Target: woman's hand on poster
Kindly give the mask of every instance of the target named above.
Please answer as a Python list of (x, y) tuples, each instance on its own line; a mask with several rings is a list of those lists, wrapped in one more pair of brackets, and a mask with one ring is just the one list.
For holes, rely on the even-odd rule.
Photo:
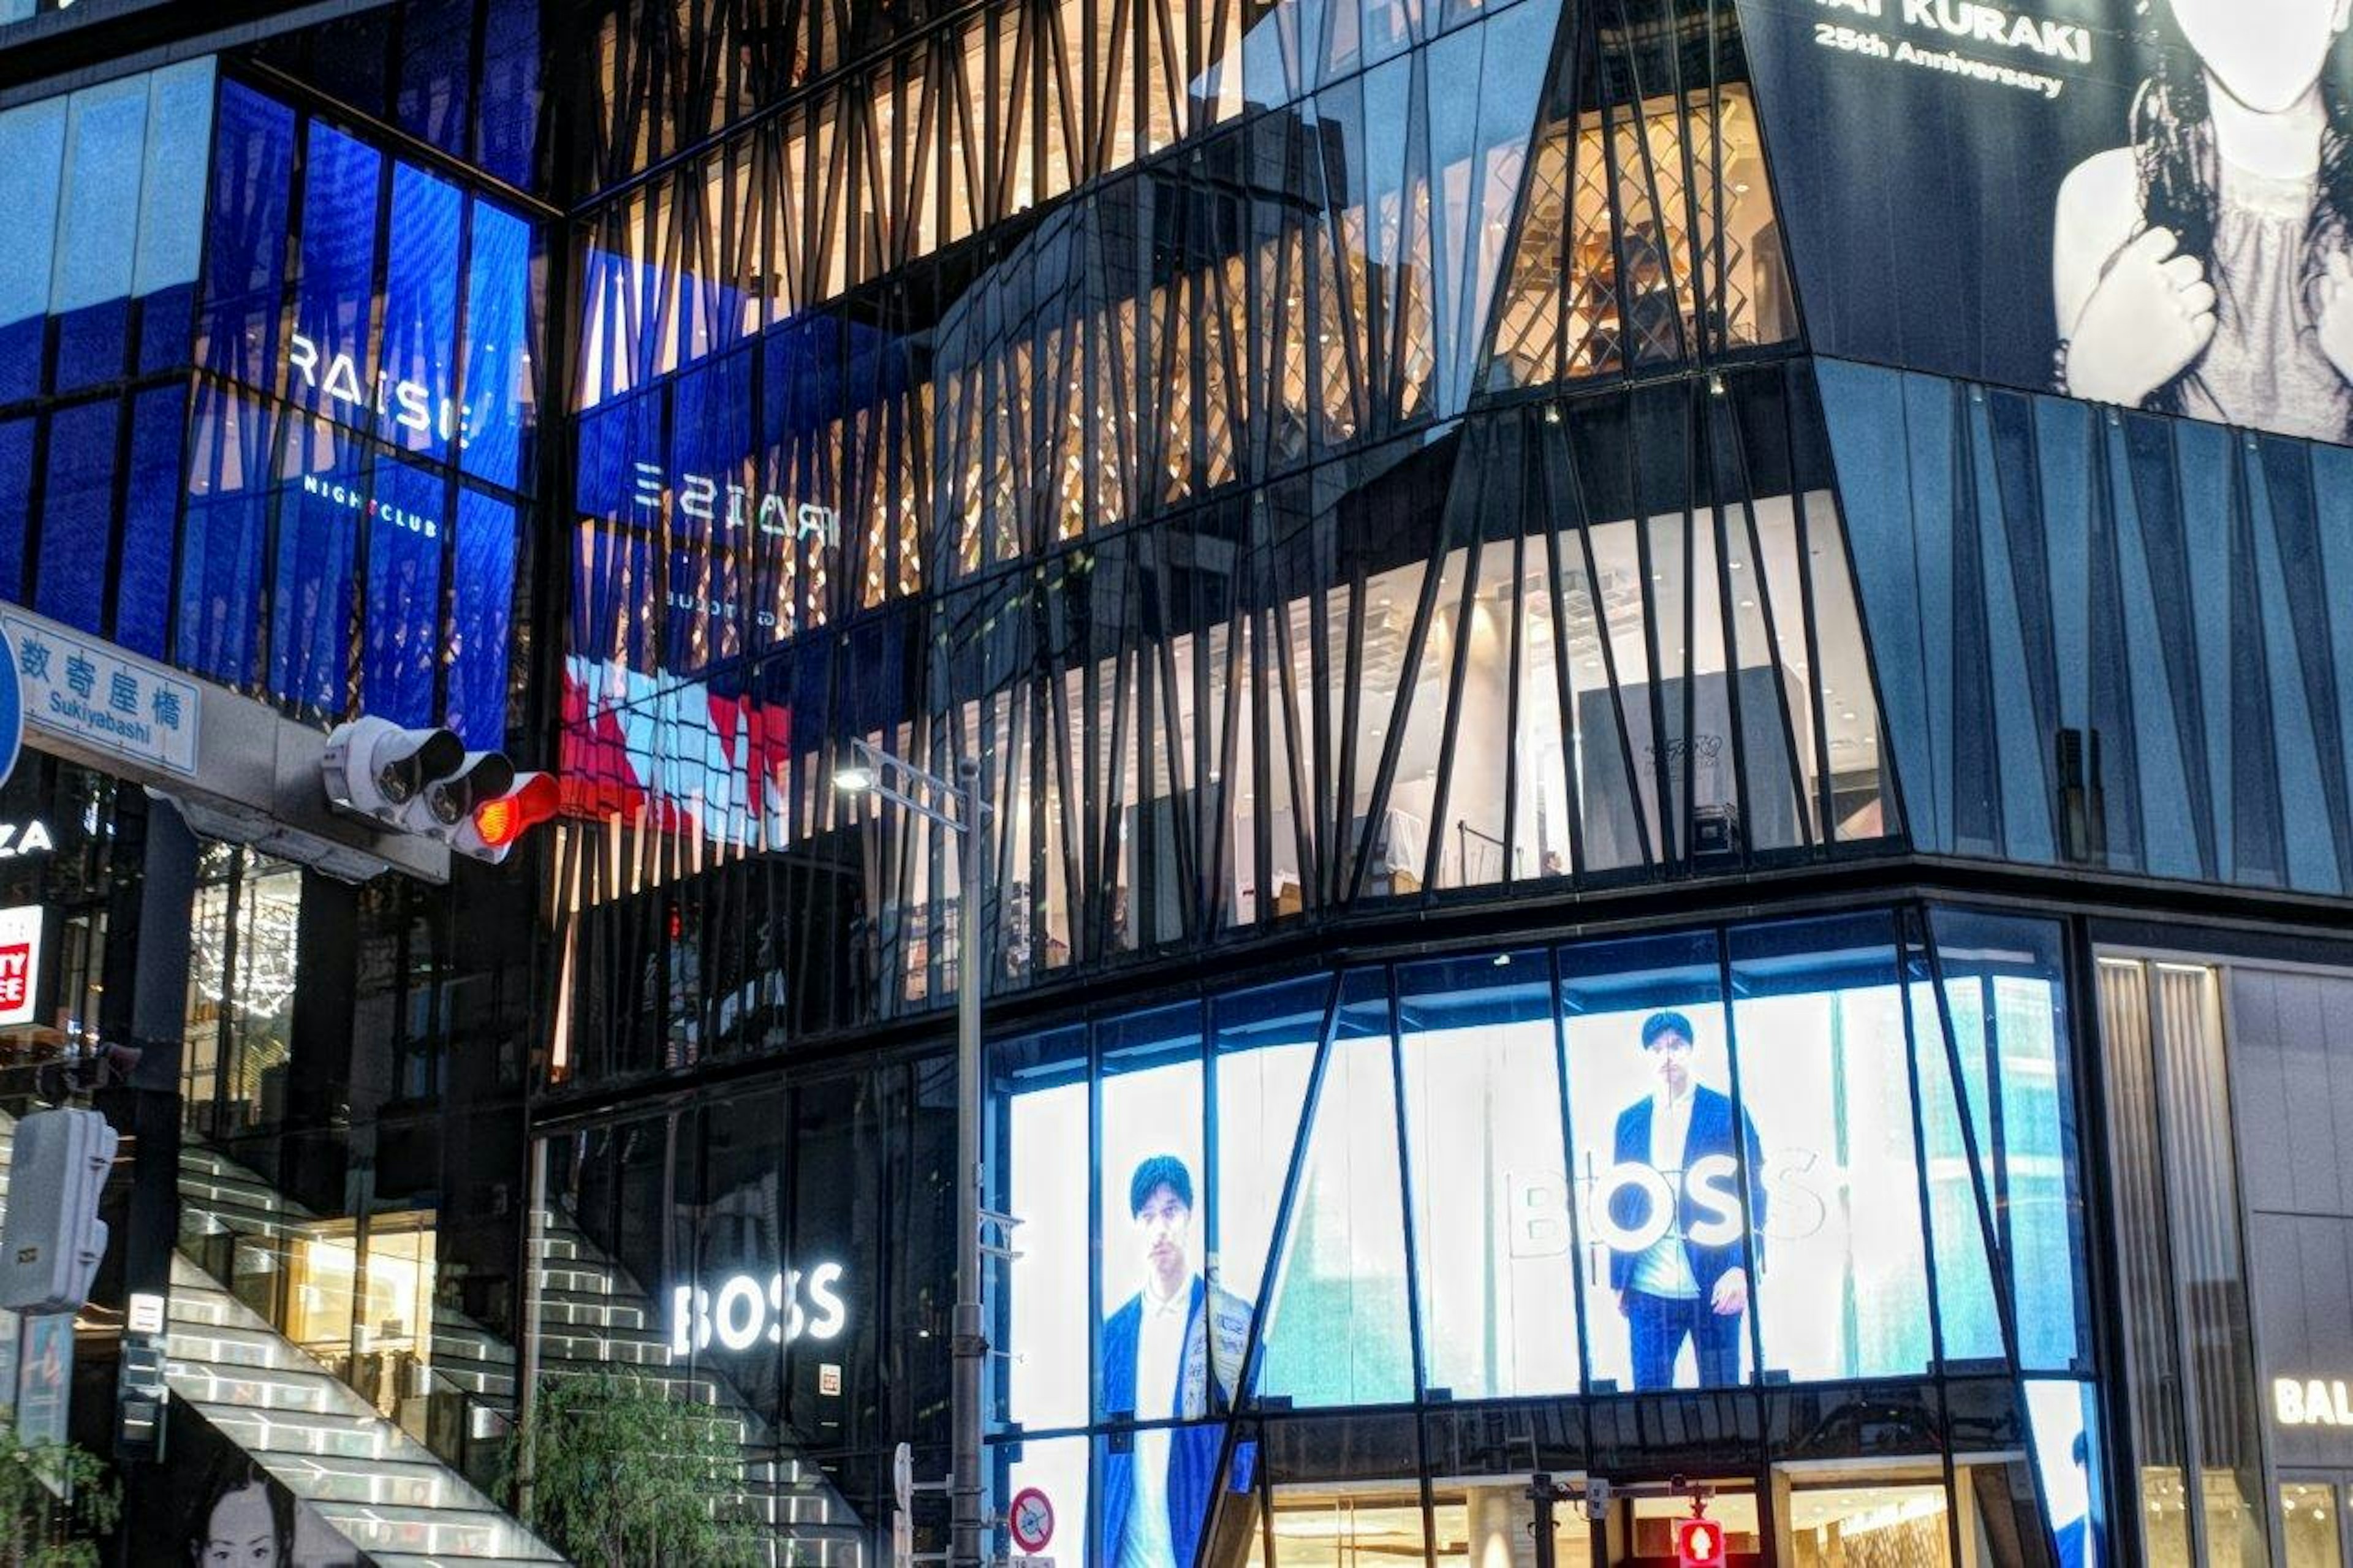
[(2342, 378), (2353, 383), (2353, 255), (2339, 247), (2332, 251), (2313, 288), (2312, 305), (2320, 347)]
[(2079, 314), (2066, 350), (2066, 392), (2090, 401), (2136, 406), (2179, 375), (2203, 354), (2215, 334), (2217, 295), (2197, 257), (2177, 254), (2178, 238), (2169, 229), (2151, 226), (2128, 242), (2111, 260)]
[(1748, 1296), (1748, 1280), (1745, 1269), (1736, 1267), (1725, 1270), (1717, 1279), (1712, 1292), (1711, 1306), (1715, 1314), (1721, 1316), (1737, 1316), (1746, 1309)]

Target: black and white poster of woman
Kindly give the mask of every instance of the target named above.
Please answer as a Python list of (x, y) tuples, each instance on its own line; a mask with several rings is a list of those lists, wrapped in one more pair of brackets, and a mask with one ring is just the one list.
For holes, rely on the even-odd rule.
[(2030, 0), (2006, 6), (1973, 0), (1739, 0), (1810, 341), (1822, 353), (2331, 441), (2353, 439), (2353, 47), (2347, 38), (2350, 0)]

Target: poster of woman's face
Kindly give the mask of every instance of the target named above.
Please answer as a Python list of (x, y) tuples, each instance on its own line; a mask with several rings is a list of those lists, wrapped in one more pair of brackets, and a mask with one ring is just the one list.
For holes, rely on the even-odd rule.
[(1813, 346), (1823, 353), (2329, 441), (2353, 441), (2353, 0), (1738, 0), (1777, 184)]

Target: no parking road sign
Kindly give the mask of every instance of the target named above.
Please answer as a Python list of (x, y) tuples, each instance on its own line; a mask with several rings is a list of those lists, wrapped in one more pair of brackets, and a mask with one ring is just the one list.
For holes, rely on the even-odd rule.
[(1041, 1489), (1032, 1487), (1023, 1489), (1012, 1499), (1008, 1515), (1008, 1522), (1014, 1543), (1026, 1554), (1041, 1553), (1052, 1539), (1055, 1518), (1051, 1502)]

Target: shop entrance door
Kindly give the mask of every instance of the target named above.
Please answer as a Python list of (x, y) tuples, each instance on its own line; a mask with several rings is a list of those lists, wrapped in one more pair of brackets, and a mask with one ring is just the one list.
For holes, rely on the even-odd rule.
[(2279, 1492), (2285, 1568), (2347, 1568), (2353, 1563), (2353, 1472), (2287, 1472), (2281, 1475)]

